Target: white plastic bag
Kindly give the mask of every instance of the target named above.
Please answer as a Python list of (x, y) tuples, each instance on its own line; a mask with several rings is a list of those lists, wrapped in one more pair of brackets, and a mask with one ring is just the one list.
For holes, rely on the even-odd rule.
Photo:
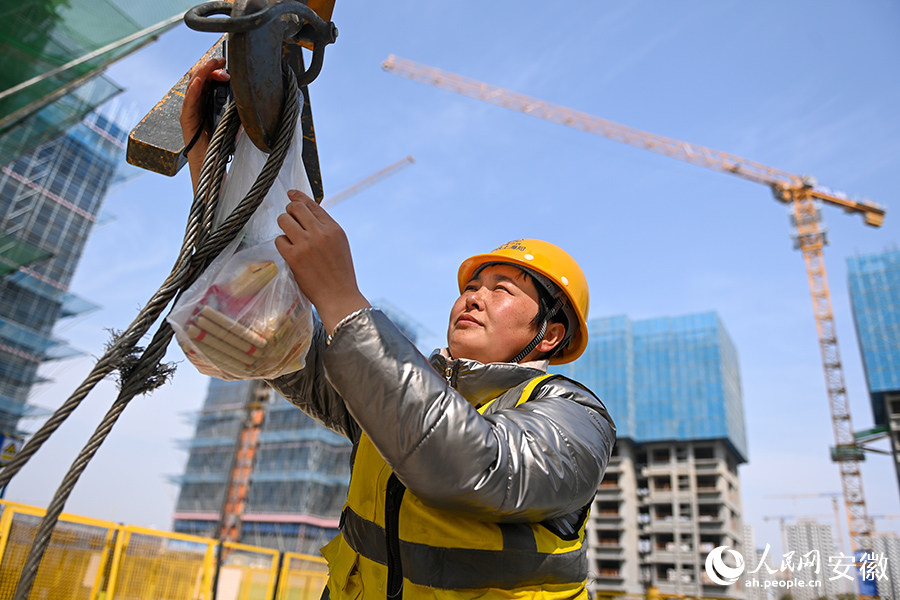
[[(276, 249), (274, 240), (282, 233), (276, 221), (289, 201), (287, 191), (295, 188), (313, 196), (302, 161), (302, 130), (298, 119), (293, 139), (281, 170), (267, 195), (237, 238), (217, 257), (179, 300), (167, 318), (185, 354), (201, 373), (226, 380), (271, 379), (303, 368), (313, 331), (312, 307), (297, 285), (288, 267)], [(213, 226), (221, 224), (246, 195), (265, 163), (267, 155), (258, 149), (242, 131), (237, 142), (235, 154), (224, 185)]]

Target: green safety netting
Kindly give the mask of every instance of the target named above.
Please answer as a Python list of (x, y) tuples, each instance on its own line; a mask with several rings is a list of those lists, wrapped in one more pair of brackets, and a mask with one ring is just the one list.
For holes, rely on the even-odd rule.
[(89, 112), (119, 92), (121, 88), (99, 75), (107, 65), (138, 48), (180, 21), (180, 14), (198, 2), (193, 0), (12, 0), (0, 4), (0, 52), (4, 65), (0, 72), (0, 164), (6, 164), (71, 126)]
[(26, 265), (49, 256), (49, 253), (37, 247), (7, 235), (0, 233), (0, 276), (17, 271), (20, 266)]

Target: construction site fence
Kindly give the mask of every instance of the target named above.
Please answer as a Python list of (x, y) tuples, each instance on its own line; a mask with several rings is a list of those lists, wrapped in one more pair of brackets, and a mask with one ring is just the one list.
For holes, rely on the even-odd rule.
[[(319, 600), (326, 583), (327, 567), (324, 558), (205, 538), (126, 525), (63, 513), (53, 532), (29, 597), (34, 599), (65, 600)], [(0, 600), (12, 599), (37, 530), (45, 511), (37, 507), (0, 500)]]

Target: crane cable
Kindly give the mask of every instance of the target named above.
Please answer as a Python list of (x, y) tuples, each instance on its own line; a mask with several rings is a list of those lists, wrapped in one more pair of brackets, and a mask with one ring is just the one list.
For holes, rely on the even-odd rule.
[(30, 439), (16, 456), (0, 473), (0, 490), (5, 486), (74, 410), (99, 381), (114, 371), (118, 371), (119, 394), (94, 433), (76, 458), (55, 494), (39, 526), (16, 588), (14, 600), (26, 600), (31, 591), (38, 569), (54, 528), (77, 481), (127, 405), (136, 395), (148, 393), (164, 384), (174, 372), (174, 365), (161, 363), (173, 334), (171, 326), (164, 319), (146, 349), (136, 346), (166, 307), (195, 281), (207, 266), (239, 233), (265, 197), (280, 171), (292, 141), (300, 109), (299, 92), (294, 72), (284, 65), (285, 93), (280, 125), (275, 146), (248, 194), (216, 230), (211, 229), (229, 156), (233, 155), (240, 123), (234, 101), (229, 105), (211, 140), (201, 168), (197, 191), (191, 207), (181, 250), (169, 276), (125, 331), (115, 336), (87, 378)]

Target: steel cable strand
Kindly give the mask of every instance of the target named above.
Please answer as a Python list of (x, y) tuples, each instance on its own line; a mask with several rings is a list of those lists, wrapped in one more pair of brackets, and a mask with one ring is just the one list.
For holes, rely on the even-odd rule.
[[(207, 211), (212, 165), (227, 163), (217, 158), (230, 130), (232, 143), (238, 127), (236, 108), (232, 108), (233, 115), (229, 119), (224, 118), (212, 140), (201, 171), (201, 178), (205, 174), (203, 186), (199, 186), (190, 211), (183, 244), (174, 267), (161, 287), (147, 303), (127, 329), (114, 340), (82, 383), (29, 440), (0, 473), (0, 488), (4, 487), (21, 469), (77, 407), (96, 385), (119, 366), (123, 358), (129, 355), (134, 347), (156, 320), (167, 303), (161, 303), (161, 297), (171, 293), (172, 282), (183, 278), (183, 272), (189, 267), (196, 241), (203, 228), (203, 216)], [(151, 320), (150, 313), (155, 313)]]
[[(119, 395), (96, 430), (71, 466), (49, 506), (36, 534), (16, 589), (14, 600), (26, 600), (33, 586), (40, 564), (60, 515), (71, 492), (89, 462), (111, 431), (113, 426), (132, 398), (141, 393), (146, 393), (164, 383), (169, 373), (160, 364), (174, 332), (167, 321), (163, 321), (149, 345), (123, 382)], [(299, 110), (299, 102), (295, 79), (290, 71), (288, 91), (276, 146), (247, 196), (223, 224), (192, 257), (191, 268), (186, 271), (182, 289), (187, 289), (217, 254), (235, 238), (268, 192), (282, 166), (291, 142)], [(213, 203), (217, 202), (220, 185), (212, 190)], [(222, 164), (226, 155), (219, 153)]]

